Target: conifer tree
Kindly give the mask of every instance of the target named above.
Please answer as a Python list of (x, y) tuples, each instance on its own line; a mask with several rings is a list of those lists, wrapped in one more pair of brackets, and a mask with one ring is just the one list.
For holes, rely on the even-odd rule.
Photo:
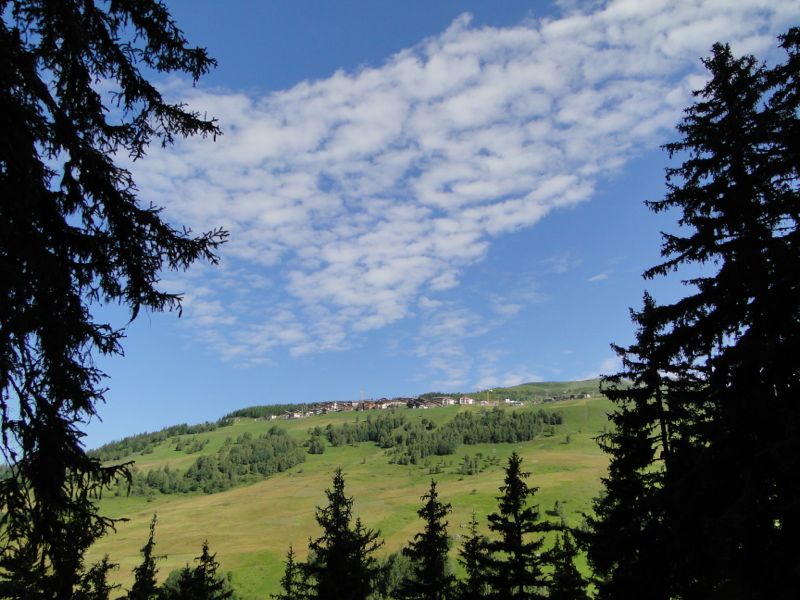
[(100, 514), (94, 497), (105, 486), (128, 473), (126, 466), (108, 466), (87, 456), (81, 441), (83, 426), (96, 414), (105, 392), (95, 356), (120, 353), (124, 330), (97, 318), (99, 304), (122, 304), (133, 320), (142, 309), (158, 311), (180, 308), (180, 297), (159, 287), (162, 269), (184, 269), (200, 258), (216, 262), (215, 250), (226, 236), (221, 230), (198, 235), (165, 223), (158, 207), (140, 198), (130, 173), (114, 161), (118, 155), (141, 159), (152, 140), (169, 145), (175, 136), (219, 134), (216, 123), (186, 109), (182, 104), (168, 102), (146, 77), (148, 72), (188, 74), (195, 81), (216, 64), (203, 49), (191, 47), (160, 0), (100, 2), (93, 0), (0, 0), (0, 274), (0, 451), (11, 475), (0, 483), (0, 512), (3, 516), (0, 552), (0, 586), (15, 597), (72, 600), (86, 572), (83, 554), (114, 523)]
[(645, 277), (665, 276), (688, 266), (707, 265), (706, 270), (689, 281), (691, 293), (674, 304), (661, 305), (646, 295), (643, 309), (633, 314), (638, 327), (636, 342), (629, 348), (618, 348), (624, 370), (605, 380), (606, 394), (617, 403), (614, 430), (603, 443), (612, 459), (587, 540), (590, 560), (599, 578), (599, 597), (702, 598), (706, 599), (789, 598), (796, 595), (800, 551), (796, 543), (800, 530), (800, 405), (797, 401), (800, 385), (800, 239), (800, 183), (798, 89), (800, 78), (800, 29), (793, 28), (780, 41), (789, 58), (771, 69), (751, 56), (735, 57), (727, 45), (717, 44), (704, 63), (711, 76), (678, 127), (682, 139), (665, 147), (671, 155), (683, 158), (682, 165), (667, 170), (667, 197), (648, 204), (654, 211), (678, 210), (681, 231), (664, 235), (662, 250), (665, 261), (647, 271)]
[(110, 595), (112, 591), (120, 587), (118, 584), (112, 584), (108, 582), (108, 574), (112, 569), (118, 568), (116, 564), (110, 562), (108, 556), (106, 556), (96, 563), (83, 574), (80, 583), (75, 592), (72, 600), (110, 600)]
[(134, 578), (134, 582), (127, 596), (127, 600), (156, 600), (159, 596), (158, 588), (156, 578), (158, 570), (156, 562), (164, 557), (154, 555), (155, 542), (154, 540), (155, 528), (158, 516), (154, 515), (151, 521), (147, 543), (141, 548), (142, 562), (133, 570)]
[(424, 522), (423, 531), (415, 535), (414, 539), (402, 552), (412, 560), (412, 572), (410, 577), (402, 582), (399, 592), (399, 598), (409, 600), (447, 600), (451, 597), (455, 580), (448, 567), (449, 540), (447, 532), (447, 521), (443, 520), (452, 511), (451, 504), (444, 504), (439, 500), (436, 488), (436, 482), (432, 480), (429, 491), (421, 497), (424, 504), (418, 511), (418, 515)]
[(187, 566), (181, 570), (175, 587), (171, 589), (164, 589), (165, 600), (228, 600), (235, 596), (229, 582), (218, 573), (219, 564), (216, 560), (216, 555), (210, 553), (208, 542), (204, 541), (202, 548), (201, 556), (197, 557), (198, 564), (193, 568)]
[(574, 561), (577, 554), (577, 550), (568, 531), (564, 530), (558, 538), (549, 553), (548, 561), (552, 567), (552, 574), (549, 589), (548, 600), (588, 600), (586, 589), (587, 583), (575, 566)]
[(234, 596), (234, 594), (229, 583), (222, 575), (218, 574), (219, 565), (215, 554), (211, 554), (209, 550), (208, 542), (204, 540), (201, 555), (198, 559), (198, 564), (194, 571), (194, 578), (197, 583), (197, 589), (200, 591), (193, 597), (197, 600), (226, 600)]
[(396, 600), (401, 584), (407, 579), (413, 568), (412, 562), (405, 556), (402, 551), (391, 553), (382, 560), (377, 575), (375, 589), (372, 596), (372, 600)]
[(308, 544), (314, 560), (309, 560), (306, 569), (310, 581), (310, 597), (319, 600), (366, 600), (372, 592), (379, 567), (373, 553), (384, 544), (379, 539), (379, 532), (365, 528), (359, 517), (352, 523), (353, 498), (345, 496), (344, 481), (341, 469), (336, 469), (332, 488), (325, 491), (329, 503), (325, 508), (317, 508), (316, 520), (322, 529), (322, 535)]
[(308, 597), (307, 588), (302, 564), (295, 561), (295, 555), (292, 547), (290, 544), (285, 564), (284, 573), (280, 581), (281, 591), (279, 594), (272, 594), (273, 600), (303, 600)]
[[(631, 597), (648, 597), (654, 600), (665, 600), (671, 597), (668, 584), (660, 579), (664, 572), (661, 567), (669, 561), (672, 550), (659, 523), (665, 516), (665, 508), (658, 494), (664, 473), (650, 468), (658, 459), (669, 462), (678, 421), (676, 406), (667, 407), (666, 402), (677, 395), (679, 382), (664, 377), (666, 364), (656, 351), (660, 333), (643, 327), (656, 307), (654, 300), (645, 293), (643, 311), (631, 315), (639, 326), (636, 343), (630, 348), (636, 350), (623, 358), (627, 371), (614, 382), (620, 389), (605, 389), (604, 393), (624, 406), (610, 415), (615, 430), (600, 437), (601, 448), (611, 456), (608, 474), (603, 480), (604, 491), (594, 502), (594, 516), (589, 517), (591, 546), (589, 555), (596, 573), (602, 577), (601, 594), (608, 598)], [(626, 386), (625, 379), (636, 372), (635, 386)], [(612, 571), (613, 577), (602, 576)], [(584, 533), (579, 539), (588, 537)]]
[(498, 512), (488, 515), (489, 529), (494, 535), (486, 545), (487, 552), (484, 567), (491, 592), (488, 597), (500, 600), (517, 600), (543, 598), (546, 581), (542, 571), (543, 561), (542, 552), (543, 540), (540, 534), (551, 529), (548, 525), (539, 523), (538, 507), (528, 506), (529, 500), (539, 488), (528, 486), (525, 481), (530, 474), (520, 470), (522, 458), (514, 451), (509, 459), (505, 472), (504, 484), (500, 489), (502, 495), (498, 497)]
[(473, 510), (468, 532), (459, 551), (459, 561), (464, 568), (466, 578), (458, 582), (456, 597), (460, 600), (483, 600), (486, 596), (487, 587), (484, 567), (486, 563), (487, 553), (486, 547), (488, 540), (485, 536), (479, 533), (476, 515)]

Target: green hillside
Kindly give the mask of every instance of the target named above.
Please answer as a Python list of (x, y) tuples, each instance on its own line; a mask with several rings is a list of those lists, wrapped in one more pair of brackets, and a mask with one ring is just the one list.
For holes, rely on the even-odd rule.
[[(561, 414), (563, 423), (548, 428), (530, 442), (463, 445), (447, 456), (429, 456), (414, 464), (390, 464), (390, 452), (369, 441), (332, 447), (326, 440), (323, 454), (302, 453), (305, 461), (254, 483), (240, 483), (225, 491), (208, 495), (198, 491), (168, 494), (151, 491), (143, 495), (108, 494), (100, 501), (104, 514), (130, 519), (93, 547), (92, 559), (106, 554), (121, 565), (114, 578), (127, 587), (154, 512), (158, 514), (157, 553), (169, 555), (160, 565), (160, 577), (192, 561), (205, 538), (245, 599), (266, 598), (277, 586), (287, 548), (291, 543), (303, 560), (309, 537), (318, 534), (313, 509), (324, 502), (334, 469), (341, 466), (345, 475), (348, 494), (355, 497), (355, 510), (368, 527), (380, 529), (386, 542), (383, 553), (398, 551), (418, 530), (416, 511), (432, 477), (439, 482), (440, 497), (454, 506), (449, 529), (456, 549), (473, 509), (481, 520), (493, 510), (507, 456), (515, 449), (524, 459), (523, 467), (533, 472), (530, 483), (540, 488), (537, 498), (545, 518), (559, 500), (569, 524), (579, 525), (582, 512), (590, 510), (592, 497), (598, 493), (607, 462), (593, 438), (606, 429), (611, 403), (597, 395), (596, 381), (565, 384), (531, 384), (494, 392), (513, 399), (509, 392), (543, 395), (593, 393), (592, 397), (503, 409), (506, 413), (536, 411)], [(120, 459), (135, 460), (140, 472), (168, 467), (182, 473), (202, 456), (210, 457), (245, 434), (254, 439), (276, 427), (300, 445), (309, 439), (309, 430), (359, 422), (382, 411), (328, 413), (300, 419), (235, 419), (229, 424), (204, 431), (172, 435), (138, 453)], [(450, 406), (425, 410), (397, 409), (410, 423), (425, 421), (443, 427), (464, 411), (477, 416), (488, 409), (477, 406)], [(466, 465), (478, 466), (478, 473), (469, 474)]]

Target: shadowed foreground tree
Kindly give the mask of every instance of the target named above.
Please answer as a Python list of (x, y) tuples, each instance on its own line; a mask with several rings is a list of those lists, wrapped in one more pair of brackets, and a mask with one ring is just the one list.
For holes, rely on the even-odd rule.
[(216, 123), (165, 99), (141, 71), (188, 73), (195, 81), (215, 63), (202, 48), (190, 48), (162, 3), (156, 0), (117, 0), (101, 3), (90, 0), (0, 0), (0, 323), (0, 425), (3, 457), (10, 467), (10, 477), (0, 482), (0, 597), (17, 598), (72, 599), (86, 572), (84, 552), (113, 522), (99, 514), (92, 498), (104, 485), (127, 472), (125, 466), (105, 467), (84, 453), (81, 430), (103, 400), (102, 373), (93, 365), (94, 354), (120, 354), (123, 331), (94, 317), (93, 311), (102, 303), (126, 306), (131, 320), (143, 309), (159, 311), (179, 308), (180, 298), (157, 287), (161, 268), (184, 269), (199, 258), (216, 263), (215, 250), (226, 235), (219, 230), (197, 236), (164, 223), (158, 208), (140, 201), (130, 173), (113, 162), (116, 154), (140, 159), (152, 140), (169, 145), (174, 136), (219, 134)]
[(379, 567), (374, 554), (384, 543), (378, 540), (380, 533), (364, 527), (360, 519), (352, 520), (353, 498), (345, 496), (342, 469), (336, 469), (332, 488), (325, 491), (328, 501), (327, 507), (317, 509), (316, 519), (322, 530), (322, 536), (309, 543), (310, 558), (305, 568), (309, 577), (310, 597), (319, 600), (366, 600), (374, 589)]
[(645, 277), (663, 276), (687, 266), (705, 265), (689, 283), (693, 293), (670, 305), (660, 305), (646, 294), (643, 309), (632, 314), (639, 330), (631, 348), (616, 348), (623, 360), (623, 371), (605, 379), (606, 394), (618, 404), (612, 417), (617, 429), (602, 441), (612, 458), (603, 496), (597, 500), (588, 538), (590, 560), (598, 577), (599, 598), (710, 599), (795, 598), (800, 577), (800, 406), (800, 128), (800, 29), (792, 28), (780, 41), (788, 59), (770, 69), (751, 56), (735, 57), (728, 46), (717, 44), (704, 63), (711, 76), (678, 127), (682, 139), (665, 147), (684, 161), (667, 172), (668, 193), (663, 200), (648, 203), (654, 211), (678, 210), (681, 231), (663, 237), (663, 263), (645, 272)]
[(413, 567), (412, 561), (404, 555), (402, 551), (391, 553), (382, 560), (378, 570), (375, 588), (370, 600), (396, 600), (400, 587), (404, 581), (410, 577)]
[(280, 582), (280, 593), (270, 595), (275, 600), (305, 600), (308, 596), (308, 592), (304, 572), (304, 565), (295, 561), (294, 547), (290, 546), (288, 551), (283, 575)]
[(542, 571), (545, 559), (542, 554), (543, 538), (541, 534), (552, 529), (551, 525), (539, 522), (538, 507), (528, 505), (529, 500), (539, 488), (527, 486), (526, 479), (530, 474), (520, 470), (522, 459), (515, 451), (509, 458), (505, 472), (504, 485), (499, 488), (503, 495), (498, 497), (498, 512), (488, 515), (489, 529), (495, 536), (486, 543), (487, 554), (483, 566), (490, 590), (487, 597), (499, 600), (527, 600), (545, 597), (544, 590), (547, 583)]
[(163, 559), (163, 556), (154, 555), (155, 541), (155, 529), (157, 521), (156, 515), (154, 515), (151, 522), (147, 541), (140, 551), (142, 556), (142, 562), (133, 570), (134, 578), (134, 582), (125, 600), (157, 600), (160, 596), (156, 579), (156, 576), (158, 572), (157, 561)]
[(486, 537), (479, 533), (477, 518), (473, 510), (468, 532), (459, 551), (459, 561), (464, 568), (465, 578), (457, 583), (456, 596), (459, 600), (481, 600), (486, 597), (487, 584), (483, 568), (486, 558), (486, 545), (488, 541)]
[(202, 548), (201, 556), (196, 558), (197, 564), (194, 568), (187, 566), (180, 570), (174, 585), (165, 585), (160, 591), (160, 597), (164, 600), (228, 600), (234, 598), (234, 592), (229, 581), (218, 573), (219, 564), (216, 560), (216, 555), (210, 553), (208, 542), (204, 541)]
[(425, 504), (418, 510), (418, 515), (424, 522), (423, 531), (416, 534), (413, 541), (403, 550), (403, 554), (412, 560), (412, 571), (400, 587), (398, 598), (410, 600), (448, 600), (452, 596), (455, 578), (450, 571), (448, 563), (449, 540), (447, 532), (448, 523), (444, 520), (451, 511), (452, 507), (439, 501), (435, 481), (431, 481), (430, 490), (421, 497)]
[(552, 566), (552, 572), (548, 596), (548, 600), (588, 600), (586, 589), (587, 583), (576, 567), (574, 561), (577, 555), (577, 550), (571, 536), (568, 531), (563, 531), (556, 541), (553, 547), (549, 552), (549, 561)]
[(117, 568), (116, 564), (110, 562), (107, 556), (102, 559), (90, 567), (82, 576), (79, 584), (73, 596), (73, 600), (109, 600), (111, 592), (121, 586), (116, 584), (109, 584), (108, 577), (109, 572)]

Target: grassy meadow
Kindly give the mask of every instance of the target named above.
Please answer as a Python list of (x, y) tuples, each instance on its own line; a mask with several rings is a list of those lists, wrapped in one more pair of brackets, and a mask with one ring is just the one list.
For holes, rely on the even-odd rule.
[[(546, 514), (560, 500), (569, 524), (578, 525), (598, 491), (608, 461), (592, 439), (606, 429), (610, 402), (595, 395), (591, 399), (570, 400), (544, 405), (545, 410), (560, 410), (565, 418), (554, 435), (519, 444), (485, 444), (459, 447), (454, 455), (428, 458), (424, 465), (390, 465), (383, 450), (368, 441), (354, 446), (328, 447), (323, 455), (307, 455), (305, 462), (261, 482), (211, 495), (156, 495), (150, 498), (106, 495), (100, 502), (102, 514), (129, 519), (95, 545), (90, 560), (106, 554), (120, 566), (113, 578), (127, 588), (132, 581), (131, 570), (140, 560), (139, 550), (145, 543), (152, 514), (158, 514), (156, 553), (168, 557), (159, 563), (161, 579), (197, 556), (206, 538), (225, 572), (232, 571), (234, 585), (245, 599), (268, 598), (277, 588), (289, 544), (304, 560), (309, 537), (316, 537), (319, 532), (314, 516), (316, 506), (325, 504), (324, 490), (330, 487), (333, 471), (340, 466), (345, 476), (347, 493), (355, 498), (354, 510), (367, 527), (379, 529), (385, 542), (382, 554), (400, 550), (420, 528), (417, 516), (421, 495), (427, 491), (431, 478), (437, 479), (440, 499), (453, 505), (449, 528), (453, 541), (453, 560), (473, 510), (485, 525), (485, 516), (496, 509), (495, 497), (502, 482), (506, 459), (514, 449), (524, 458), (523, 468), (532, 473), (528, 484), (540, 487), (536, 496), (543, 518), (558, 519)], [(276, 424), (301, 441), (306, 439), (308, 428), (367, 418), (365, 413), (336, 413), (295, 420), (266, 421), (240, 418), (232, 425), (192, 436), (210, 440), (201, 453), (215, 453), (227, 439), (249, 431), (256, 436)], [(141, 471), (167, 464), (181, 470), (189, 466), (199, 455), (175, 451), (169, 440), (157, 446), (151, 454), (132, 457)], [(476, 475), (463, 475), (457, 472), (463, 456), (480, 453), (485, 457), (496, 456), (500, 461)], [(461, 410), (482, 410), (478, 407), (450, 407), (408, 411), (409, 418), (446, 422)], [(439, 463), (442, 472), (431, 476), (430, 470)], [(505, 409), (510, 410), (539, 410), (540, 406)]]

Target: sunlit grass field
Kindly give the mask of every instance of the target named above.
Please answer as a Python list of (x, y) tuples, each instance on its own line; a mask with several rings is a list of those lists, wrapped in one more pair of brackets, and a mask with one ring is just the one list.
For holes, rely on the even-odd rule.
[[(113, 578), (125, 588), (132, 582), (131, 570), (139, 561), (153, 513), (158, 515), (156, 552), (168, 557), (159, 563), (161, 579), (199, 554), (203, 540), (207, 539), (223, 570), (232, 572), (235, 588), (247, 599), (266, 598), (276, 590), (289, 544), (304, 559), (309, 538), (319, 534), (314, 516), (316, 507), (325, 504), (324, 490), (330, 487), (333, 471), (340, 466), (345, 476), (347, 493), (355, 498), (354, 511), (368, 527), (380, 530), (385, 543), (382, 554), (400, 550), (420, 528), (416, 512), (432, 478), (436, 479), (441, 500), (453, 504), (448, 527), (453, 540), (453, 560), (473, 510), (483, 524), (488, 513), (493, 512), (507, 457), (515, 450), (524, 458), (523, 468), (532, 473), (528, 483), (540, 488), (534, 499), (540, 506), (542, 518), (557, 520), (549, 514), (557, 500), (561, 502), (569, 525), (579, 525), (597, 493), (608, 461), (593, 439), (607, 428), (611, 403), (601, 397), (544, 404), (545, 410), (560, 410), (565, 423), (557, 428), (556, 434), (520, 444), (487, 444), (459, 447), (454, 455), (430, 458), (425, 465), (390, 465), (383, 450), (368, 442), (353, 446), (327, 447), (323, 455), (307, 455), (304, 463), (259, 483), (211, 495), (157, 495), (153, 498), (105, 496), (100, 502), (103, 514), (129, 519), (94, 546), (90, 559), (106, 554), (120, 566)], [(233, 425), (193, 436), (210, 440), (201, 453), (215, 453), (227, 439), (248, 431), (258, 435), (276, 424), (301, 441), (307, 438), (308, 428), (367, 418), (365, 413), (335, 413), (302, 419), (271, 421), (238, 419)], [(142, 471), (165, 464), (181, 469), (188, 467), (199, 455), (174, 451), (174, 443), (163, 442), (150, 454), (132, 457)], [(500, 462), (475, 475), (459, 475), (458, 468), (464, 455), (496, 456)], [(427, 418), (442, 425), (460, 410), (482, 410), (477, 407), (452, 407), (407, 411), (409, 419)], [(441, 462), (441, 472), (431, 475), (430, 470)], [(506, 410), (539, 410), (538, 406)]]

